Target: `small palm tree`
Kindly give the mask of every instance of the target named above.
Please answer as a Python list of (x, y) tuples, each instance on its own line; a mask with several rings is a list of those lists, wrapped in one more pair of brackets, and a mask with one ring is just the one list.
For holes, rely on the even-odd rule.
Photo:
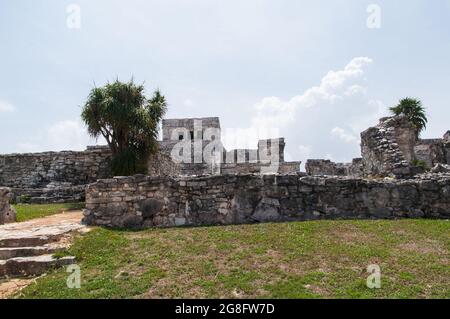
[(425, 109), (422, 104), (422, 103), (419, 99), (409, 98), (405, 98), (400, 100), (398, 105), (390, 108), (390, 110), (394, 115), (398, 115), (402, 114), (406, 116), (410, 122), (414, 125), (417, 131), (417, 136), (426, 128), (427, 120)]
[(111, 164), (114, 175), (130, 175), (146, 172), (146, 163), (149, 154), (156, 152), (157, 146), (158, 125), (166, 111), (167, 104), (164, 96), (157, 89), (149, 100), (145, 95), (144, 86), (135, 84), (132, 80), (126, 83), (117, 81), (109, 83), (102, 87), (96, 87), (92, 89), (84, 106), (81, 117), (87, 126), (89, 134), (96, 138), (103, 136), (107, 142), (113, 155)]

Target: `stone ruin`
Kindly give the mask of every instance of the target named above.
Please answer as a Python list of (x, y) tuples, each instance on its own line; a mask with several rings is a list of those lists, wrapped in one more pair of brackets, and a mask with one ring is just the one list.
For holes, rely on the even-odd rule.
[(85, 189), (87, 184), (94, 182), (98, 179), (112, 177), (109, 168), (109, 164), (111, 153), (107, 147), (101, 146), (89, 147), (84, 151), (80, 152), (70, 151), (16, 154), (0, 155), (0, 186), (5, 186), (11, 188), (12, 195), (12, 199), (17, 202), (44, 203), (58, 203), (79, 201), (83, 201), (85, 197)]
[(450, 165), (450, 131), (447, 131), (444, 135), (442, 139), (419, 139), (414, 146), (414, 152), (416, 159), (423, 161), (425, 163), (426, 167), (430, 169), (440, 164), (446, 165)]
[(352, 163), (335, 163), (330, 160), (318, 159), (311, 159), (306, 161), (305, 168), (307, 174), (312, 176), (315, 175), (340, 176), (348, 176), (359, 177), (363, 175), (362, 168), (362, 158), (356, 158), (352, 160)]
[[(163, 138), (159, 143), (159, 151), (148, 159), (148, 174), (154, 176), (196, 176), (216, 174), (261, 173), (265, 170), (273, 168), (270, 172), (275, 173), (291, 173), (300, 171), (300, 162), (284, 162), (284, 138), (265, 140), (260, 140), (256, 149), (226, 150), (221, 141), (219, 117), (212, 118), (184, 119), (165, 119), (162, 123)], [(100, 179), (113, 177), (109, 168), (111, 153), (107, 146), (88, 146), (86, 150), (81, 152), (71, 151), (35, 153), (0, 155), (0, 186), (10, 187), (13, 195), (13, 200), (17, 202), (42, 203), (58, 203), (80, 201), (84, 201), (86, 186)], [(185, 142), (190, 151), (190, 155), (183, 161), (179, 162), (173, 161), (173, 148), (181, 142)], [(208, 153), (216, 157), (215, 162), (206, 161)], [(277, 146), (277, 154), (270, 154), (272, 144)], [(215, 136), (207, 136), (210, 130), (214, 130)], [(210, 144), (215, 141), (215, 146), (211, 149)], [(199, 131), (196, 123), (201, 122)]]
[(10, 204), (11, 194), (12, 196), (10, 188), (0, 187), (0, 225), (8, 223), (11, 223), (16, 221), (16, 213), (14, 209)]
[(150, 157), (148, 163), (149, 176), (112, 177), (109, 168), (111, 153), (107, 147), (89, 147), (85, 152), (53, 152), (30, 154), (0, 155), (0, 185), (10, 187), (14, 200), (20, 201), (24, 198), (31, 202), (54, 202), (86, 200), (85, 224), (137, 228), (159, 226), (197, 225), (340, 218), (387, 218), (410, 217), (450, 218), (450, 131), (441, 139), (418, 139), (415, 129), (404, 116), (381, 118), (379, 124), (361, 133), (361, 156), (350, 163), (334, 163), (328, 160), (307, 160), (306, 173), (300, 172), (300, 162), (285, 162), (284, 157), (285, 139), (281, 138), (260, 140), (256, 149), (226, 150), (222, 143), (219, 118), (183, 119), (165, 119), (162, 124), (162, 139), (159, 143), (159, 151)]
[[(87, 186), (84, 222), (90, 225), (124, 228), (136, 228), (204, 225), (324, 219), (397, 218), (450, 218), (450, 172), (448, 168), (449, 132), (440, 140), (417, 140), (416, 130), (403, 115), (381, 119), (379, 124), (361, 133), (362, 158), (356, 158), (350, 163), (334, 163), (328, 160), (307, 160), (306, 173), (298, 172), (297, 161), (286, 174), (279, 169), (284, 166), (284, 139), (275, 139), (258, 143), (258, 150), (241, 150), (245, 161), (241, 163), (243, 170), (239, 172), (234, 162), (230, 172), (226, 173), (227, 157), (236, 161), (237, 151), (221, 151), (218, 156), (222, 158), (222, 174), (206, 174), (210, 168), (206, 162), (191, 164), (180, 163), (176, 174), (161, 176), (145, 176), (123, 177), (101, 180)], [(163, 145), (170, 149), (179, 141), (189, 139), (189, 145), (199, 142), (201, 152), (205, 147), (204, 132), (195, 132), (193, 121), (184, 119), (163, 122)], [(269, 156), (270, 143), (279, 143), (277, 158), (279, 165), (277, 171), (268, 175), (260, 174)], [(211, 127), (219, 127), (218, 118), (207, 121)], [(417, 165), (418, 160), (429, 163), (426, 167)], [(184, 134), (179, 134), (178, 129), (184, 130)], [(255, 161), (247, 161), (251, 155)], [(195, 157), (195, 151), (188, 156)]]
[[(220, 120), (216, 117), (208, 118), (168, 119), (162, 120), (162, 140), (159, 145), (160, 152), (170, 163), (170, 171), (159, 170), (164, 176), (195, 176), (219, 174), (224, 175), (242, 173), (261, 173), (272, 168), (271, 173), (293, 173), (299, 171), (301, 162), (285, 162), (284, 157), (285, 139), (281, 138), (258, 140), (257, 149), (240, 149), (226, 150), (221, 140)], [(154, 171), (154, 162), (150, 160), (149, 171)], [(177, 145), (185, 148), (176, 153)], [(190, 152), (185, 157), (181, 153), (186, 151)], [(179, 158), (180, 162), (174, 163), (174, 158)], [(270, 153), (273, 148), (277, 154)]]
[(305, 166), (306, 170), (309, 175), (318, 175), (364, 177), (375, 178), (380, 177), (411, 178), (416, 175), (428, 171), (432, 171), (434, 166), (439, 165), (445, 169), (446, 165), (450, 165), (450, 134), (448, 131), (442, 139), (418, 139), (416, 130), (413, 125), (409, 122), (405, 116), (395, 116), (380, 119), (379, 124), (366, 130), (361, 133), (361, 153), (362, 157), (354, 159), (351, 163), (336, 163), (325, 160), (308, 160)]

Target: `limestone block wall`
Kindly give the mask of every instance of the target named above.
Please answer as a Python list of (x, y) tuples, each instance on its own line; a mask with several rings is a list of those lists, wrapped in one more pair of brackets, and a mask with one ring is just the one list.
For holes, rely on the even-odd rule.
[(279, 175), (254, 175), (248, 174), (177, 178), (148, 177), (141, 175), (131, 177), (100, 180), (88, 186), (86, 194), (86, 208), (83, 221), (89, 225), (98, 225), (123, 228), (164, 227), (190, 225), (234, 224), (259, 222), (328, 219), (396, 218), (406, 217), (450, 218), (450, 174), (430, 174), (407, 180), (368, 180), (344, 177), (329, 177), (305, 176), (301, 174)]
[(202, 163), (186, 163), (176, 164), (166, 155), (164, 154), (155, 156), (159, 160), (149, 160), (149, 176), (191, 176), (214, 175), (220, 174), (224, 175), (245, 174), (260, 174), (265, 172), (264, 169), (266, 169), (273, 173), (285, 174), (290, 173), (298, 173), (300, 170), (300, 166), (301, 162), (288, 162), (278, 163), (273, 166), (273, 170), (269, 168), (271, 164), (255, 163), (221, 163), (214, 166), (210, 164)]
[(24, 201), (34, 203), (68, 202), (84, 200), (85, 189), (85, 185), (102, 178), (107, 178), (112, 175), (109, 166), (111, 155), (109, 148), (96, 146), (94, 147), (88, 147), (87, 150), (79, 152), (73, 151), (53, 152), (18, 154), (0, 155), (0, 185), (10, 187), (12, 190), (15, 201)]
[(279, 167), (278, 172), (280, 174), (290, 174), (297, 173), (297, 175), (300, 171), (300, 169), (301, 161), (294, 161), (290, 162), (285, 162), (279, 163)]
[(89, 147), (86, 151), (77, 152), (73, 151), (53, 152), (18, 154), (0, 155), (0, 185), (16, 188), (43, 188), (52, 182), (64, 182), (79, 185), (87, 184), (101, 178), (106, 178), (110, 176), (109, 165), (109, 161), (111, 154), (108, 148), (104, 147)]
[(0, 188), (0, 225), (7, 223), (15, 222), (16, 220), (16, 213), (14, 209), (10, 204), (11, 196), (12, 196), (11, 192), (9, 188), (1, 187)]
[(362, 159), (356, 158), (358, 159), (353, 159), (352, 163), (336, 163), (329, 160), (317, 159), (310, 159), (306, 161), (305, 168), (307, 175), (318, 175), (341, 176), (350, 176), (357, 177), (362, 176)]
[[(159, 142), (159, 154), (149, 160), (149, 175), (167, 176), (188, 175), (197, 175), (195, 176), (218, 174), (237, 174), (260, 173), (265, 171), (265, 167), (271, 166), (270, 157), (270, 149), (271, 143), (277, 143), (281, 146), (278, 148), (279, 156), (274, 158), (279, 162), (274, 163), (275, 169), (271, 173), (278, 173), (282, 174), (299, 172), (301, 162), (284, 162), (284, 138), (279, 139), (261, 140), (258, 144), (258, 149), (253, 150), (249, 149), (223, 151), (222, 156), (217, 164), (206, 163), (203, 159), (202, 151), (211, 141), (202, 141), (198, 154), (199, 162), (193, 161), (196, 153), (193, 143), (190, 147), (190, 162), (175, 163), (171, 157), (172, 150), (177, 142), (169, 141), (163, 141)], [(260, 160), (260, 154), (267, 154), (266, 158)]]
[(414, 148), (415, 156), (416, 158), (425, 162), (427, 166), (427, 168), (431, 168), (437, 164), (450, 164), (450, 142), (444, 138), (442, 139), (420, 139), (417, 143)]
[(153, 176), (177, 176), (181, 174), (181, 165), (176, 163), (172, 161), (169, 155), (160, 151), (159, 150), (156, 154), (150, 155), (148, 162), (148, 175)]
[(85, 197), (85, 191), (86, 185), (72, 185), (71, 183), (59, 182), (52, 182), (43, 188), (12, 188), (12, 196), (15, 202), (22, 203), (38, 204), (53, 203), (67, 203), (84, 201)]

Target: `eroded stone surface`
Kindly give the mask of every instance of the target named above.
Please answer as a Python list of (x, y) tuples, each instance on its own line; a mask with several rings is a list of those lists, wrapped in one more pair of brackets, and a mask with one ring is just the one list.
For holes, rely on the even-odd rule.
[(16, 220), (16, 213), (14, 209), (10, 204), (11, 196), (12, 196), (11, 192), (9, 188), (1, 187), (0, 188), (0, 225), (13, 222)]
[(372, 127), (361, 133), (361, 147), (363, 170), (364, 176), (386, 176), (409, 177), (415, 173), (411, 164), (414, 158), (414, 146), (417, 140), (417, 132), (414, 126), (408, 120), (405, 116), (394, 116), (380, 119), (380, 123), (376, 126)]
[(32, 276), (39, 275), (46, 272), (49, 268), (58, 267), (70, 264), (74, 262), (74, 258), (69, 256), (62, 258), (54, 258), (53, 253), (66, 249), (70, 245), (72, 236), (76, 232), (84, 232), (90, 229), (81, 224), (82, 212), (78, 211), (76, 212), (69, 212), (32, 220), (25, 222), (9, 224), (0, 226), (0, 278), (23, 276)]
[(50, 268), (55, 267), (59, 267), (72, 264), (75, 262), (75, 258), (73, 256), (69, 256), (60, 258), (56, 258), (50, 254), (45, 255), (26, 257), (18, 257), (12, 258), (5, 260), (0, 260), (0, 278), (7, 277), (18, 277), (33, 276), (40, 275), (44, 273)]
[(14, 223), (0, 226), (0, 247), (26, 247), (30, 246), (41, 245), (50, 242), (54, 242), (59, 240), (67, 234), (81, 229), (85, 227), (80, 222), (82, 214), (81, 212), (66, 212), (68, 213), (63, 213), (19, 223)]

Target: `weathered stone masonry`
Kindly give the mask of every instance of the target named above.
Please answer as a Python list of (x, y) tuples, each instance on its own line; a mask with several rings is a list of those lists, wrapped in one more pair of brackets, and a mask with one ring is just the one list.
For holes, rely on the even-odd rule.
[(12, 195), (10, 189), (4, 187), (0, 187), (0, 225), (13, 222), (16, 220), (16, 213), (13, 207), (10, 206), (10, 200)]
[[(417, 133), (415, 127), (408, 121), (407, 117), (402, 115), (397, 116), (381, 118), (377, 125), (369, 128), (361, 133), (361, 158), (353, 159), (352, 163), (335, 163), (328, 160), (308, 160), (306, 164), (306, 170), (309, 175), (351, 176), (355, 177), (384, 177), (409, 178), (419, 173), (430, 170), (437, 165), (446, 165), (450, 164), (450, 130), (445, 134), (443, 138), (433, 139), (417, 139)], [(418, 161), (422, 161), (425, 165), (419, 165)]]
[(288, 175), (230, 175), (176, 178), (170, 178), (138, 176), (100, 180), (88, 186), (87, 190), (84, 222), (90, 225), (98, 225), (123, 228), (141, 228), (157, 226), (207, 225), (261, 222), (327, 219), (394, 218), (409, 217), (450, 218), (450, 174), (433, 174), (423, 175), (407, 180), (378, 181), (344, 177), (328, 177), (306, 176), (302, 174), (290, 174)]
[(38, 153), (18, 154), (0, 155), (0, 185), (10, 187), (17, 198), (23, 194), (31, 198), (33, 202), (59, 202), (82, 200), (84, 196), (85, 185), (102, 178), (107, 178), (111, 176), (109, 169), (109, 162), (111, 154), (107, 147), (88, 147), (87, 150), (80, 152), (71, 151)]
[(362, 158), (356, 158), (350, 163), (336, 163), (329, 160), (319, 159), (308, 159), (305, 165), (306, 173), (309, 175), (319, 175), (342, 176), (347, 176), (360, 177), (363, 175), (362, 170)]
[[(221, 143), (219, 118), (182, 119), (165, 119), (162, 124), (163, 138), (159, 143), (159, 151), (148, 158), (148, 175), (155, 176), (206, 175), (217, 174), (264, 173), (269, 166), (274, 172), (283, 173), (297, 172), (300, 168), (300, 162), (284, 162), (284, 138), (264, 140), (258, 141), (258, 149), (232, 150), (226, 151)], [(69, 151), (20, 154), (0, 155), (0, 186), (11, 187), (14, 200), (21, 202), (42, 203), (84, 201), (86, 185), (100, 179), (112, 177), (110, 166), (111, 152), (107, 146), (93, 146), (82, 152)], [(213, 163), (206, 161), (205, 157), (207, 153), (206, 148), (212, 142), (208, 132), (211, 129), (217, 129), (217, 140), (220, 147), (218, 163)], [(172, 158), (172, 152), (175, 145), (184, 140), (191, 151), (191, 155), (187, 161), (179, 163)], [(265, 158), (270, 155), (272, 142), (279, 146), (277, 156)], [(196, 125), (197, 121), (202, 123), (200, 130)], [(200, 148), (195, 147), (196, 143), (200, 143)]]
[(414, 168), (411, 163), (415, 157), (414, 152), (414, 146), (417, 140), (416, 131), (413, 125), (409, 122), (405, 116), (394, 116), (380, 119), (380, 123), (376, 126), (372, 127), (361, 133), (361, 148), (363, 168), (363, 174), (366, 176), (386, 176), (391, 175), (402, 178), (414, 175)]

